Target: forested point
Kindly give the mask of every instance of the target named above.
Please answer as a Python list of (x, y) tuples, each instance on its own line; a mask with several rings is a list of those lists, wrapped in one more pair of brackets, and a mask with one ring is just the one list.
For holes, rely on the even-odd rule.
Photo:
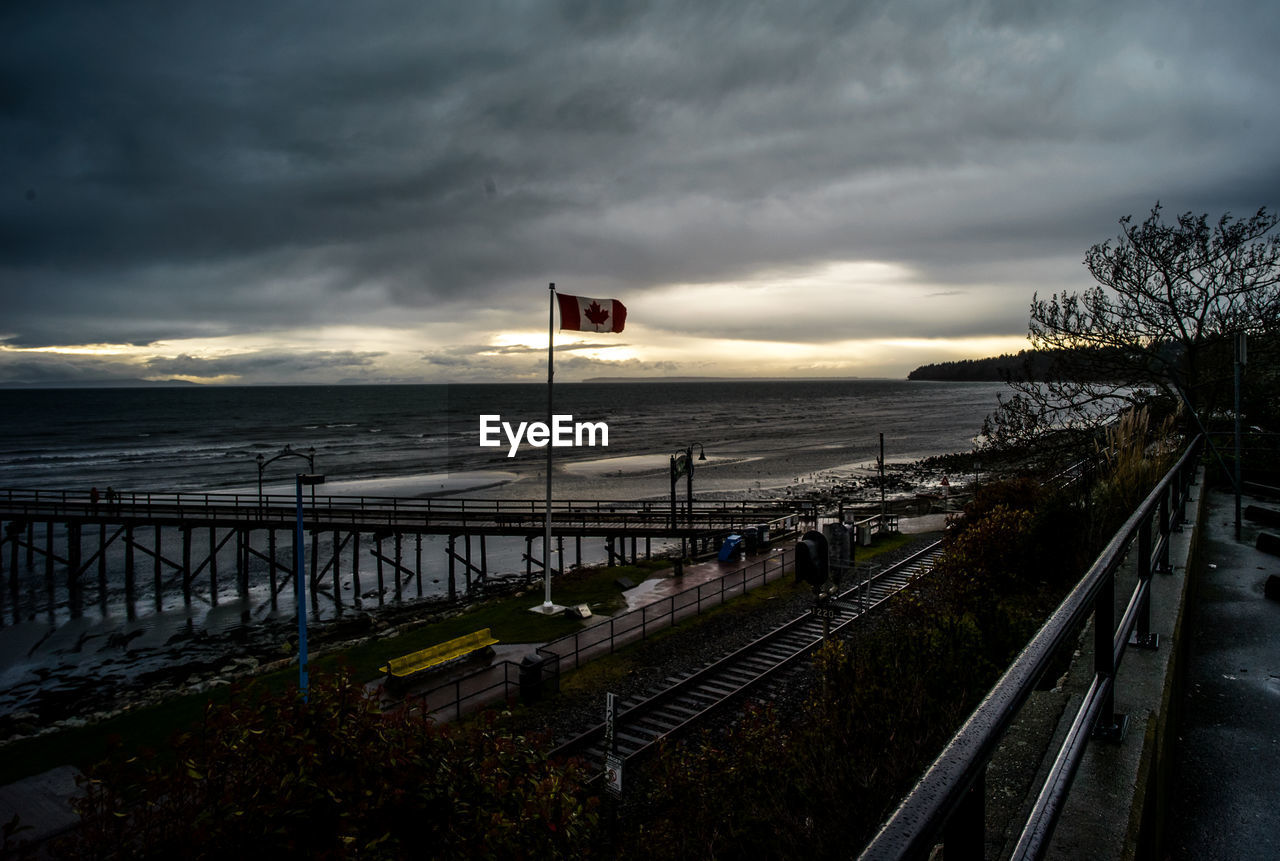
[(1037, 378), (1043, 377), (1047, 372), (1051, 363), (1050, 357), (1043, 352), (1022, 350), (1016, 354), (1004, 354), (994, 357), (943, 362), (923, 365), (911, 371), (907, 376), (907, 380), (938, 381), (990, 381), (1001, 382), (1026, 375), (1029, 363), (1032, 374)]
[[(908, 380), (939, 381), (975, 381), (1014, 382), (1031, 380), (1052, 381), (1071, 379), (1098, 381), (1118, 378), (1117, 370), (1132, 362), (1132, 351), (1113, 346), (1094, 346), (1076, 345), (1069, 349), (1039, 350), (1022, 350), (1015, 354), (1004, 354), (994, 357), (943, 362), (920, 366), (908, 374)], [(1176, 351), (1176, 345), (1170, 344), (1164, 347), (1154, 347), (1158, 351)]]

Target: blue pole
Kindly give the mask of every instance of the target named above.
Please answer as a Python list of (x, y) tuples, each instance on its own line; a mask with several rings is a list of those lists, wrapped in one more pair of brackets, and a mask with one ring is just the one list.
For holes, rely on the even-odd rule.
[(295, 566), (296, 596), (299, 639), (299, 683), (304, 702), (308, 702), (307, 642), (305, 546), (303, 519), (302, 474), (296, 474), (296, 507)]

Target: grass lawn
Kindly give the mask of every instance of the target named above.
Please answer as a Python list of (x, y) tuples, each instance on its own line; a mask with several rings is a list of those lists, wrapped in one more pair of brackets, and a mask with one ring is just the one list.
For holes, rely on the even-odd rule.
[[(770, 601), (793, 595), (798, 590), (808, 590), (808, 586), (798, 584), (789, 576), (758, 587), (728, 603), (710, 609), (649, 636), (645, 641), (651, 644), (685, 631), (694, 626), (722, 615), (731, 616), (748, 615)], [(634, 650), (624, 649), (613, 654), (599, 657), (564, 675), (561, 681), (561, 690), (566, 693), (584, 689), (591, 690), (608, 681), (624, 677), (633, 670), (635, 661)], [(857, 561), (861, 563), (906, 545), (917, 536), (895, 534), (878, 540), (873, 547), (857, 547)]]
[[(0, 786), (67, 762), (83, 768), (105, 757), (114, 736), (129, 750), (145, 747), (161, 748), (174, 732), (198, 722), (208, 704), (226, 703), (232, 691), (225, 686), (207, 692), (179, 696), (155, 705), (137, 708), (91, 726), (74, 728), (8, 745), (0, 759)], [(596, 621), (544, 616), (528, 611), (543, 599), (540, 586), (520, 596), (492, 599), (471, 612), (407, 630), (394, 637), (382, 638), (321, 655), (311, 660), (311, 673), (331, 672), (345, 665), (357, 680), (370, 681), (379, 677), (385, 661), (487, 627), (503, 643), (546, 642)], [(637, 583), (670, 564), (668, 560), (645, 560), (636, 565), (576, 570), (555, 581), (554, 600), (563, 605), (588, 604), (596, 616), (609, 616), (626, 606), (616, 580), (624, 576)], [(654, 635), (661, 638), (683, 630), (712, 615), (750, 613), (762, 603), (798, 588), (788, 576), (756, 589), (742, 597)], [(626, 651), (594, 660), (562, 679), (566, 690), (589, 681), (625, 674), (631, 666)], [(297, 683), (297, 668), (292, 667), (256, 676), (249, 685), (278, 692)], [(858, 548), (857, 558), (860, 563), (909, 542), (911, 535), (885, 537), (870, 548)]]
[[(225, 686), (205, 692), (176, 697), (155, 705), (141, 707), (87, 727), (72, 728), (8, 745), (0, 759), (0, 786), (67, 762), (82, 768), (105, 757), (112, 737), (118, 737), (125, 748), (161, 747), (174, 732), (198, 722), (208, 704), (226, 703), (232, 691)], [(541, 587), (519, 596), (493, 599), (469, 613), (420, 626), (399, 634), (323, 654), (309, 661), (311, 673), (326, 673), (345, 665), (359, 681), (378, 679), (385, 661), (487, 627), (503, 643), (544, 642), (571, 632), (594, 621), (542, 616), (528, 610), (542, 601)], [(626, 577), (637, 582), (670, 565), (668, 560), (643, 560), (637, 565), (575, 570), (556, 580), (553, 598), (560, 604), (588, 604), (595, 615), (610, 615), (626, 606), (616, 579)], [(255, 676), (250, 685), (278, 692), (297, 684), (297, 666)]]

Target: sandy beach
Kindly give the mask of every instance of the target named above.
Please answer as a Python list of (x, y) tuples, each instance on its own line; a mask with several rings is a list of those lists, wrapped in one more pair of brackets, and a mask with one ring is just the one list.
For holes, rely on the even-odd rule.
[[(215, 608), (197, 607), (147, 614), (130, 623), (117, 616), (80, 618), (52, 628), (37, 620), (0, 628), (0, 738), (52, 723), (75, 726), (82, 714), (224, 682), (257, 670), (262, 663), (288, 658), (279, 648), (293, 633), (292, 615), (285, 607), (276, 617), (257, 614), (246, 628), (241, 603), (232, 599)], [(736, 458), (721, 455), (696, 464), (695, 489), (700, 497), (806, 499), (830, 505), (841, 500), (849, 507), (879, 504), (876, 464), (832, 464), (833, 452), (825, 451)], [(557, 499), (576, 490), (589, 495), (623, 487), (643, 499), (637, 488), (648, 488), (654, 498), (665, 498), (669, 490), (668, 463), (653, 457), (608, 459), (574, 463), (557, 472)], [(443, 480), (471, 495), (523, 496), (532, 488), (542, 487), (540, 474), (491, 473), (481, 476), (429, 476), (342, 483), (325, 489), (339, 493), (379, 495), (432, 495)], [(934, 513), (940, 473), (919, 464), (886, 464), (888, 498), (897, 512), (926, 516), (904, 522), (904, 531), (917, 532), (941, 528), (942, 515)], [(315, 621), (316, 642), (369, 634), (379, 625), (378, 614), (348, 612), (343, 623)], [(431, 600), (385, 610), (396, 617), (433, 612)], [(780, 465), (797, 471), (789, 482), (780, 477), (752, 478)], [(249, 602), (261, 606), (264, 596), (257, 589)]]

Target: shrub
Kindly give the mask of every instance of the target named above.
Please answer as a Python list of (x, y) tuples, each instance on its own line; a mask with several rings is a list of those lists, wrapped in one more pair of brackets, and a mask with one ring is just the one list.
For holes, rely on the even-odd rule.
[(581, 855), (597, 825), (596, 800), (585, 791), (585, 773), (579, 765), (549, 763), (530, 739), (500, 733), (491, 719), (466, 728), (438, 725), (408, 708), (382, 715), (374, 698), (345, 675), (316, 679), (307, 704), (294, 692), (253, 697), (241, 692), (224, 706), (209, 705), (201, 726), (176, 738), (163, 758), (152, 752), (128, 758), (121, 752), (91, 771), (81, 809), (85, 823), (64, 848), (87, 858), (208, 857), (281, 857), (360, 858), (498, 856), (536, 858)]

